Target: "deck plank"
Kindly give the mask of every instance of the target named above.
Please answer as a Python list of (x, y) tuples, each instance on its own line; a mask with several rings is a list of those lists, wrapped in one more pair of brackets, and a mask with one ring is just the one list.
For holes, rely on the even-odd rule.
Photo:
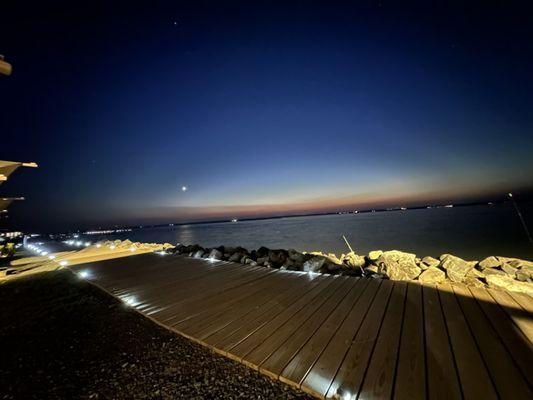
[[(192, 298), (188, 294), (183, 297), (181, 301), (175, 301), (163, 311), (158, 314), (158, 318), (167, 324), (172, 325), (196, 318), (202, 318), (202, 315), (206, 317), (223, 309), (222, 307), (228, 307), (251, 296), (253, 292), (260, 289), (259, 283), (264, 281), (265, 279), (276, 272), (274, 270), (261, 270), (249, 275), (255, 279), (245, 281), (236, 286), (219, 286), (218, 291), (206, 291), (202, 293), (198, 293), (191, 303)], [(187, 301), (187, 308), (181, 305)]]
[(311, 290), (312, 286), (310, 286), (308, 277), (300, 275), (299, 279), (300, 281), (296, 287), (288, 292), (283, 293), (273, 298), (269, 305), (264, 309), (255, 310), (242, 319), (234, 321), (219, 331), (205, 338), (205, 342), (221, 350), (226, 350), (232, 347), (259, 329), (278, 315), (302, 296)]
[[(321, 309), (323, 314), (316, 313), (313, 317), (318, 321), (313, 323), (311, 319), (302, 327), (302, 331), (311, 331), (310, 327), (314, 325), (318, 328), (311, 334), (306, 334), (307, 340), (301, 335), (296, 335), (285, 344), (290, 347), (291, 343), (300, 343), (299, 349), (295, 350), (292, 356), (286, 357), (283, 363), (279, 363), (279, 365), (284, 364), (283, 369), (276, 369), (279, 373), (280, 379), (284, 382), (298, 386), (337, 330), (345, 319), (353, 305), (354, 300), (360, 295), (361, 291), (360, 286), (364, 286), (360, 281), (349, 279), (346, 291), (337, 291), (337, 297), (331, 298), (331, 303), (337, 303), (329, 309)], [(273, 358), (272, 356), (262, 367), (267, 365)]]
[(438, 286), (438, 290), (448, 330), (461, 385), (464, 399), (476, 399), (481, 398), (489, 400), (497, 398), (496, 392), (476, 342), (472, 336), (469, 328), (452, 288), (450, 284), (443, 284)]
[[(273, 354), (293, 335), (298, 331), (301, 331), (301, 326), (310, 318), (325, 304), (327, 304), (329, 299), (346, 283), (346, 279), (340, 277), (336, 277), (331, 286), (324, 296), (318, 298), (312, 303), (301, 309), (287, 321), (278, 329), (272, 332), (269, 337), (245, 356), (245, 363), (257, 369)], [(267, 369), (260, 370), (272, 376), (276, 375)], [(282, 357), (282, 353), (276, 355), (276, 358)]]
[(462, 395), (459, 380), (443, 314), (442, 311), (437, 289), (434, 285), (428, 285), (423, 287), (423, 294), (424, 314), (426, 341), (426, 369), (428, 395), (429, 399), (440, 399), (444, 400), (453, 399), (461, 399)]
[(487, 290), (479, 288), (468, 288), (475, 298), (487, 317), (490, 321), (492, 326), (499, 336), (515, 362), (530, 385), (533, 386), (533, 347), (521, 330), (514, 324), (507, 314), (496, 302), (492, 297)]
[(533, 316), (522, 308), (519, 303), (515, 301), (513, 297), (508, 293), (500, 290), (488, 289), (489, 293), (504, 310), (508, 314), (511, 319), (521, 330), (531, 343), (533, 343)]
[(533, 298), (525, 293), (509, 292), (508, 294), (527, 312), (533, 315)]
[(529, 399), (533, 398), (533, 394), (529, 386), (510, 355), (507, 351), (485, 315), (471, 293), (466, 287), (459, 285), (454, 285), (453, 289), (457, 297), (460, 306), (471, 329), (473, 335), (482, 355), (500, 398), (524, 399)]
[(313, 305), (320, 301), (320, 299), (328, 294), (334, 286), (337, 280), (330, 279), (318, 280), (319, 276), (310, 283), (314, 287), (285, 310), (256, 331), (232, 347), (228, 349), (226, 354), (231, 358), (241, 361), (249, 366), (257, 368), (252, 362), (247, 360), (248, 354), (265, 342), (272, 334), (280, 329), (290, 320), (302, 311), (309, 304)]
[(73, 272), (90, 271), (87, 279), (124, 301), (134, 297), (133, 307), (159, 323), (216, 351), (297, 387), (319, 398), (425, 399), (498, 398), (524, 399), (532, 397), (533, 378), (532, 301), (527, 295), (453, 285), (435, 286), (383, 280), (301, 273), (170, 255), (141, 254), (133, 256), (70, 266)]
[[(286, 383), (299, 385), (305, 377), (323, 351), (342, 323), (347, 316), (357, 298), (361, 295), (366, 282), (363, 282), (354, 280), (349, 288), (344, 298), (340, 300), (334, 310), (324, 317), (318, 316), (323, 321), (314, 333), (292, 358), (289, 363), (285, 366), (280, 375), (280, 379)], [(337, 299), (331, 299), (333, 302)]]
[[(301, 349), (323, 324), (326, 319), (334, 312), (353, 286), (354, 280), (345, 278), (343, 283), (325, 302), (290, 335), (284, 340), (279, 350), (274, 352), (260, 364), (260, 371), (274, 377), (279, 377), (284, 368), (291, 359), (296, 356)], [(284, 379), (287, 384), (293, 381)]]
[(394, 398), (398, 400), (423, 400), (426, 396), (425, 344), (424, 321), (422, 298), (422, 285), (414, 283), (409, 283), (407, 289), (406, 301), (404, 315), (403, 326), (399, 349), (398, 364), (395, 380)]
[(394, 286), (375, 347), (358, 397), (364, 399), (373, 398), (391, 398), (393, 392), (393, 388), (399, 349), (406, 296), (407, 282), (397, 282)]
[(233, 321), (240, 319), (255, 309), (261, 308), (271, 300), (273, 295), (271, 285), (276, 285), (278, 293), (284, 293), (292, 288), (297, 280), (296, 276), (286, 276), (282, 274), (277, 274), (270, 279), (261, 281), (257, 283), (255, 293), (244, 301), (236, 302), (230, 307), (226, 308), (224, 312), (214, 315), (210, 318), (202, 318), (186, 322), (186, 328), (182, 324), (172, 325), (201, 340), (223, 328)]
[(327, 397), (340, 396), (344, 396), (350, 398), (358, 393), (373, 350), (378, 337), (380, 329), (394, 284), (388, 280), (382, 282), (369, 311), (366, 316), (343, 361), (327, 393)]
[(341, 364), (369, 309), (379, 288), (381, 281), (372, 279), (362, 291), (361, 295), (355, 302), (349, 314), (330, 341), (301, 384), (301, 389), (315, 396), (320, 398), (325, 396), (338, 369)]

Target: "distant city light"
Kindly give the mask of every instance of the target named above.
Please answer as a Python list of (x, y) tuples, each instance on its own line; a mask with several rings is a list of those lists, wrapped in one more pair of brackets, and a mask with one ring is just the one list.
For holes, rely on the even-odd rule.
[(51, 260), (55, 259), (57, 257), (54, 255), (50, 255), (48, 258)]
[(64, 260), (59, 263), (61, 266), (65, 266), (68, 265), (68, 261)]

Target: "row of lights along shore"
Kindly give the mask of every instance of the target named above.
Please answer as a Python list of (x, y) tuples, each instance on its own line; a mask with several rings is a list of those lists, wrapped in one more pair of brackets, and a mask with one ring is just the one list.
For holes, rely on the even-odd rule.
[[(37, 254), (41, 256), (47, 256), (49, 260), (55, 260), (56, 256), (54, 254), (50, 254), (50, 252), (46, 249), (42, 247), (44, 243), (40, 242), (37, 242), (39, 243), (33, 243), (25, 245), (25, 247)], [(68, 261), (64, 260), (63, 260), (58, 263), (62, 266), (64, 266), (68, 265)]]

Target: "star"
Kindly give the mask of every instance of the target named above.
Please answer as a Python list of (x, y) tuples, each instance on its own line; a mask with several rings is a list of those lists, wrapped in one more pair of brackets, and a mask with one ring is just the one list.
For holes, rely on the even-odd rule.
[(186, 186), (182, 186), (181, 189), (183, 192), (187, 191), (188, 189), (188, 187)]

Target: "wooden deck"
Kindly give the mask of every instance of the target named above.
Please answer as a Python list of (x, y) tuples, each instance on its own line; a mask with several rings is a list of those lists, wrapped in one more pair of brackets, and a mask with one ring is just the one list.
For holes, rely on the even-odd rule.
[(137, 256), (72, 266), (70, 270), (77, 272), (159, 323), (218, 352), (320, 398), (361, 399), (533, 399), (533, 301), (527, 295), (446, 285), (435, 287), (402, 282), (291, 272), (168, 255), (146, 254)]

